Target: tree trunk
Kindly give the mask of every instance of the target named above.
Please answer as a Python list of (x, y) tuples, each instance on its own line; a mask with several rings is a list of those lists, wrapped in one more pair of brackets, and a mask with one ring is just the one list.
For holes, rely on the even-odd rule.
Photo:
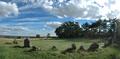
[(116, 31), (115, 35), (116, 35), (115, 43), (119, 44), (117, 45), (120, 46), (120, 23), (119, 19), (116, 23), (117, 27), (116, 25)]

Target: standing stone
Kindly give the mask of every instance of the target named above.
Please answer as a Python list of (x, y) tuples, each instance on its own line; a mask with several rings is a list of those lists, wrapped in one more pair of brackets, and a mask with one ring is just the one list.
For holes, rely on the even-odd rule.
[(59, 50), (55, 47), (57, 46), (52, 46), (51, 50), (55, 51)]
[(72, 43), (71, 48), (68, 48), (61, 52), (63, 54), (70, 53), (74, 53), (76, 49), (76, 46), (77, 45), (73, 44)]
[(24, 48), (29, 48), (30, 46), (30, 41), (27, 37), (24, 41)]
[(91, 52), (97, 51), (98, 47), (99, 49), (99, 44), (95, 42), (93, 43), (92, 43), (88, 49), (88, 51), (93, 51)]
[(17, 40), (15, 38), (13, 41), (13, 44), (18, 44)]
[(112, 45), (112, 41), (113, 41), (112, 37), (109, 37), (107, 40), (106, 44), (105, 42), (103, 48), (105, 48), (111, 45)]
[(77, 52), (86, 51), (84, 47), (82, 46), (80, 46), (78, 50), (77, 51)]

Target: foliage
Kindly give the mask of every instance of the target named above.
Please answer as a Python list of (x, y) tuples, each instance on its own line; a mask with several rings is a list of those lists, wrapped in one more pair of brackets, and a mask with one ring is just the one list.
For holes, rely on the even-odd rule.
[(50, 33), (48, 33), (47, 36), (48, 39), (50, 37)]
[(36, 38), (40, 38), (40, 34), (36, 34)]
[(56, 28), (55, 32), (58, 37), (63, 38), (74, 38), (79, 37), (94, 38), (101, 38), (99, 37), (104, 38), (106, 38), (114, 35), (112, 35), (114, 32), (114, 27), (115, 29), (114, 22), (112, 19), (106, 20), (107, 19), (102, 20), (100, 19), (92, 23), (91, 24), (86, 22), (87, 23), (82, 24), (81, 27), (79, 26), (78, 22), (71, 22), (71, 21), (63, 23), (62, 25), (57, 28)]
[[(113, 37), (114, 35), (113, 36), (115, 29), (115, 25), (114, 20), (116, 19), (112, 19), (106, 20), (107, 19), (102, 20), (101, 19), (97, 20), (98, 21), (91, 23), (93, 24), (86, 23), (82, 25), (83, 31), (84, 36), (83, 34), (84, 37), (93, 38), (104, 38)], [(86, 36), (86, 34), (87, 34), (87, 35)]]
[(56, 35), (60, 38), (72, 38), (79, 37), (82, 29), (80, 27), (78, 23), (79, 22), (69, 22), (71, 21), (63, 23), (60, 27), (58, 27), (55, 31)]

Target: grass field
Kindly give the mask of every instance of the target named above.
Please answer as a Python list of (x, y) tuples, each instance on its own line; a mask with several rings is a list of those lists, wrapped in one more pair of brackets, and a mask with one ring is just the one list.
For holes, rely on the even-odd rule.
[[(61, 54), (61, 50), (62, 51), (67, 48), (71, 46), (72, 43), (75, 43), (77, 47), (78, 49), (80, 45), (82, 45), (87, 49), (90, 45), (93, 42), (97, 40), (81, 39), (68, 40), (58, 39), (43, 40), (41, 39), (31, 39), (31, 44), (32, 46), (36, 46), (42, 49), (41, 50), (41, 51), (28, 52), (24, 52), (26, 51), (30, 49), (31, 48), (14, 48), (12, 47), (16, 45), (16, 44), (10, 44), (11, 43), (12, 43), (13, 39), (1, 38), (0, 41), (0, 59), (113, 59), (117, 58), (115, 59), (120, 59), (120, 51), (117, 49), (110, 47), (106, 48), (102, 49), (104, 48), (98, 48), (100, 49), (96, 52), (86, 52), (76, 53), (78, 52), (74, 53), (70, 53), (63, 55), (65, 54)], [(53, 46), (56, 46), (58, 50), (57, 51), (53, 51), (49, 49)], [(17, 45), (24, 46), (23, 45), (23, 41), (21, 38), (20, 40), (16, 40), (20, 43), (18, 44)], [(104, 43), (99, 43), (100, 46), (104, 45), (102, 44)], [(5, 43), (10, 43), (8, 44)]]

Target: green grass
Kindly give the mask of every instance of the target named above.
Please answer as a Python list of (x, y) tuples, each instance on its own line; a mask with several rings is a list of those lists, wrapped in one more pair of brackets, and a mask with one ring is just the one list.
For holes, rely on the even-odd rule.
[[(12, 43), (13, 40), (11, 39), (1, 38), (0, 41), (0, 59), (111, 59), (115, 58), (120, 59), (120, 51), (117, 49), (111, 47), (105, 48), (104, 49), (100, 48), (97, 52), (90, 52), (72, 53), (64, 54), (66, 55), (59, 53), (62, 51), (67, 48), (71, 46), (72, 43), (75, 43), (77, 46), (78, 49), (80, 45), (82, 45), (87, 49), (92, 42), (97, 41), (97, 40), (81, 39), (67, 40), (55, 39), (47, 40), (37, 39), (31, 40), (31, 44), (32, 46), (36, 46), (42, 49), (40, 50), (42, 51), (28, 52), (23, 52), (28, 50), (31, 48), (14, 48), (12, 47), (16, 45), (14, 44), (4, 44), (7, 42)], [(58, 50), (59, 51), (52, 51), (49, 49), (53, 46), (56, 46)], [(23, 46), (23, 40), (18, 40), (19, 44), (17, 44)], [(102, 43), (98, 43), (101, 45), (102, 47)]]

